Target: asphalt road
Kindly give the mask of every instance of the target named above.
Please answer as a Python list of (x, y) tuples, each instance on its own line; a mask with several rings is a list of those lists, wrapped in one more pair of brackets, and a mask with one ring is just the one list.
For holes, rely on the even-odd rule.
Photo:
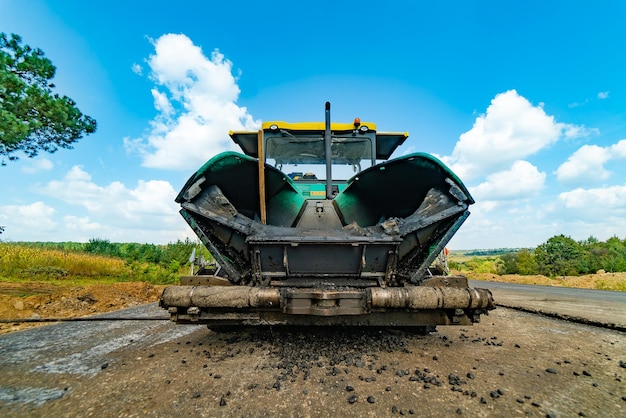
[[(622, 331), (581, 325), (499, 307), (474, 327), (438, 327), (438, 332), (425, 337), (400, 332), (320, 333), (300, 330), (288, 333), (248, 331), (233, 335), (212, 333), (203, 326), (176, 325), (168, 321), (68, 322), (30, 329), (0, 336), (0, 417), (43, 416), (328, 416), (331, 410), (337, 416), (392, 416), (396, 415), (441, 416), (549, 416), (626, 416), (626, 336)], [(499, 305), (517, 305), (526, 310), (570, 312), (608, 324), (622, 322), (626, 295), (609, 292), (474, 282), (471, 286), (491, 288)], [(106, 316), (133, 317), (164, 316), (164, 311), (152, 304), (121, 311)]]
[(517, 308), (532, 312), (540, 313), (578, 322), (601, 326), (612, 329), (626, 331), (626, 292), (609, 291), (530, 285), (524, 285), (496, 282), (470, 281), (470, 286), (490, 289), (498, 306)]

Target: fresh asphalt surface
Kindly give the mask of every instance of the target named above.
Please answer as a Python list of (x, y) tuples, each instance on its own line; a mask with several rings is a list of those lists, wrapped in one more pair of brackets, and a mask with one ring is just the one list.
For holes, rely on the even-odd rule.
[[(25, 404), (39, 406), (49, 401), (62, 398), (72, 385), (64, 382), (65, 376), (84, 376), (91, 379), (109, 366), (109, 358), (115, 352), (121, 351), (139, 353), (197, 331), (205, 326), (178, 326), (166, 319), (167, 314), (154, 303), (99, 316), (120, 317), (120, 321), (71, 322), (30, 329), (0, 336), (0, 416), (3, 403), (9, 412), (14, 405)], [(470, 286), (490, 289), (498, 306), (509, 307), (622, 331), (626, 331), (626, 292), (617, 292), (476, 281), (471, 281)], [(161, 318), (165, 320), (135, 321), (124, 318)]]
[(623, 331), (626, 331), (626, 292), (609, 291), (546, 286), (515, 284), (497, 282), (477, 281), (470, 281), (470, 287), (485, 288), (491, 290), (497, 305), (506, 307), (515, 308), (561, 318)]

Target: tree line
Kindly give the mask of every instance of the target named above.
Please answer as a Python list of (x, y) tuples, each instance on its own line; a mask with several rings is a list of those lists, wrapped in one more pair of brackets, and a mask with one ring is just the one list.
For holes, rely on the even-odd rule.
[[(449, 261), (451, 269), (497, 274), (544, 275), (549, 277), (562, 276), (572, 276), (596, 273), (601, 270), (608, 272), (626, 272), (626, 239), (622, 240), (616, 236), (602, 242), (592, 236), (580, 242), (562, 234), (553, 237), (533, 249), (523, 249), (506, 252), (498, 250), (496, 254), (486, 254), (480, 257), (476, 256), (465, 262)], [(121, 259), (128, 263), (151, 263), (175, 272), (189, 263), (189, 259), (194, 248), (198, 257), (203, 256), (205, 260), (212, 260), (211, 256), (204, 246), (188, 238), (164, 245), (131, 243), (115, 243), (106, 239), (94, 238), (85, 243), (71, 242), (52, 243), (48, 242), (19, 243), (26, 246), (86, 253)]]
[(206, 260), (210, 259), (209, 253), (202, 245), (187, 238), (183, 241), (179, 240), (165, 245), (132, 243), (120, 243), (112, 242), (107, 239), (93, 238), (86, 243), (70, 242), (61, 242), (57, 243), (41, 242), (20, 243), (20, 245), (39, 248), (56, 249), (64, 251), (81, 252), (108, 257), (119, 258), (128, 263), (152, 263), (175, 272), (189, 262), (192, 251), (196, 250), (198, 256), (203, 255)]
[(500, 255), (501, 263), (497, 264), (498, 274), (513, 274), (530, 275), (541, 274), (549, 277), (562, 276), (572, 276), (596, 273), (601, 270), (608, 272), (626, 272), (626, 239), (622, 240), (615, 236), (603, 242), (592, 236), (582, 241), (576, 241), (569, 237), (561, 234), (553, 237), (534, 249), (523, 249), (518, 251)]

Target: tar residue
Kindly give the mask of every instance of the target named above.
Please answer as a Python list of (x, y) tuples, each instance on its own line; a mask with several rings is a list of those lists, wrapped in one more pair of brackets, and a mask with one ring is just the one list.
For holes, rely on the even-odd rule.
[(279, 390), (282, 381), (295, 381), (300, 375), (305, 380), (309, 379), (312, 368), (327, 368), (327, 375), (334, 376), (345, 373), (347, 368), (362, 368), (371, 370), (386, 369), (387, 365), (377, 365), (380, 356), (375, 353), (390, 353), (394, 352), (411, 353), (406, 347), (408, 338), (417, 338), (417, 336), (403, 331), (394, 330), (353, 328), (300, 328), (283, 327), (263, 330), (253, 330), (240, 336), (235, 336), (225, 339), (230, 343), (247, 340), (269, 350), (269, 355), (277, 360), (278, 374), (273, 388)]

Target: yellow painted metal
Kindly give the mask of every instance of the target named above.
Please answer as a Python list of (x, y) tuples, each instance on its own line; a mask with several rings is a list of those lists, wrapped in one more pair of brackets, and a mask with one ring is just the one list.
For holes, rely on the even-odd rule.
[[(302, 131), (325, 131), (325, 122), (302, 122), (292, 123), (281, 121), (271, 121), (269, 122), (265, 122), (261, 125), (263, 130), (269, 130), (272, 125), (276, 125), (280, 129)], [(350, 131), (355, 129), (354, 123), (331, 123), (331, 131)], [(369, 122), (361, 122), (359, 126), (367, 126), (370, 131), (376, 131), (376, 124)]]
[(266, 224), (267, 222), (266, 201), (265, 197), (266, 193), (265, 188), (265, 170), (264, 163), (265, 159), (264, 154), (264, 135), (262, 129), (258, 131), (258, 168), (259, 188), (260, 210), (260, 220), (262, 224)]

